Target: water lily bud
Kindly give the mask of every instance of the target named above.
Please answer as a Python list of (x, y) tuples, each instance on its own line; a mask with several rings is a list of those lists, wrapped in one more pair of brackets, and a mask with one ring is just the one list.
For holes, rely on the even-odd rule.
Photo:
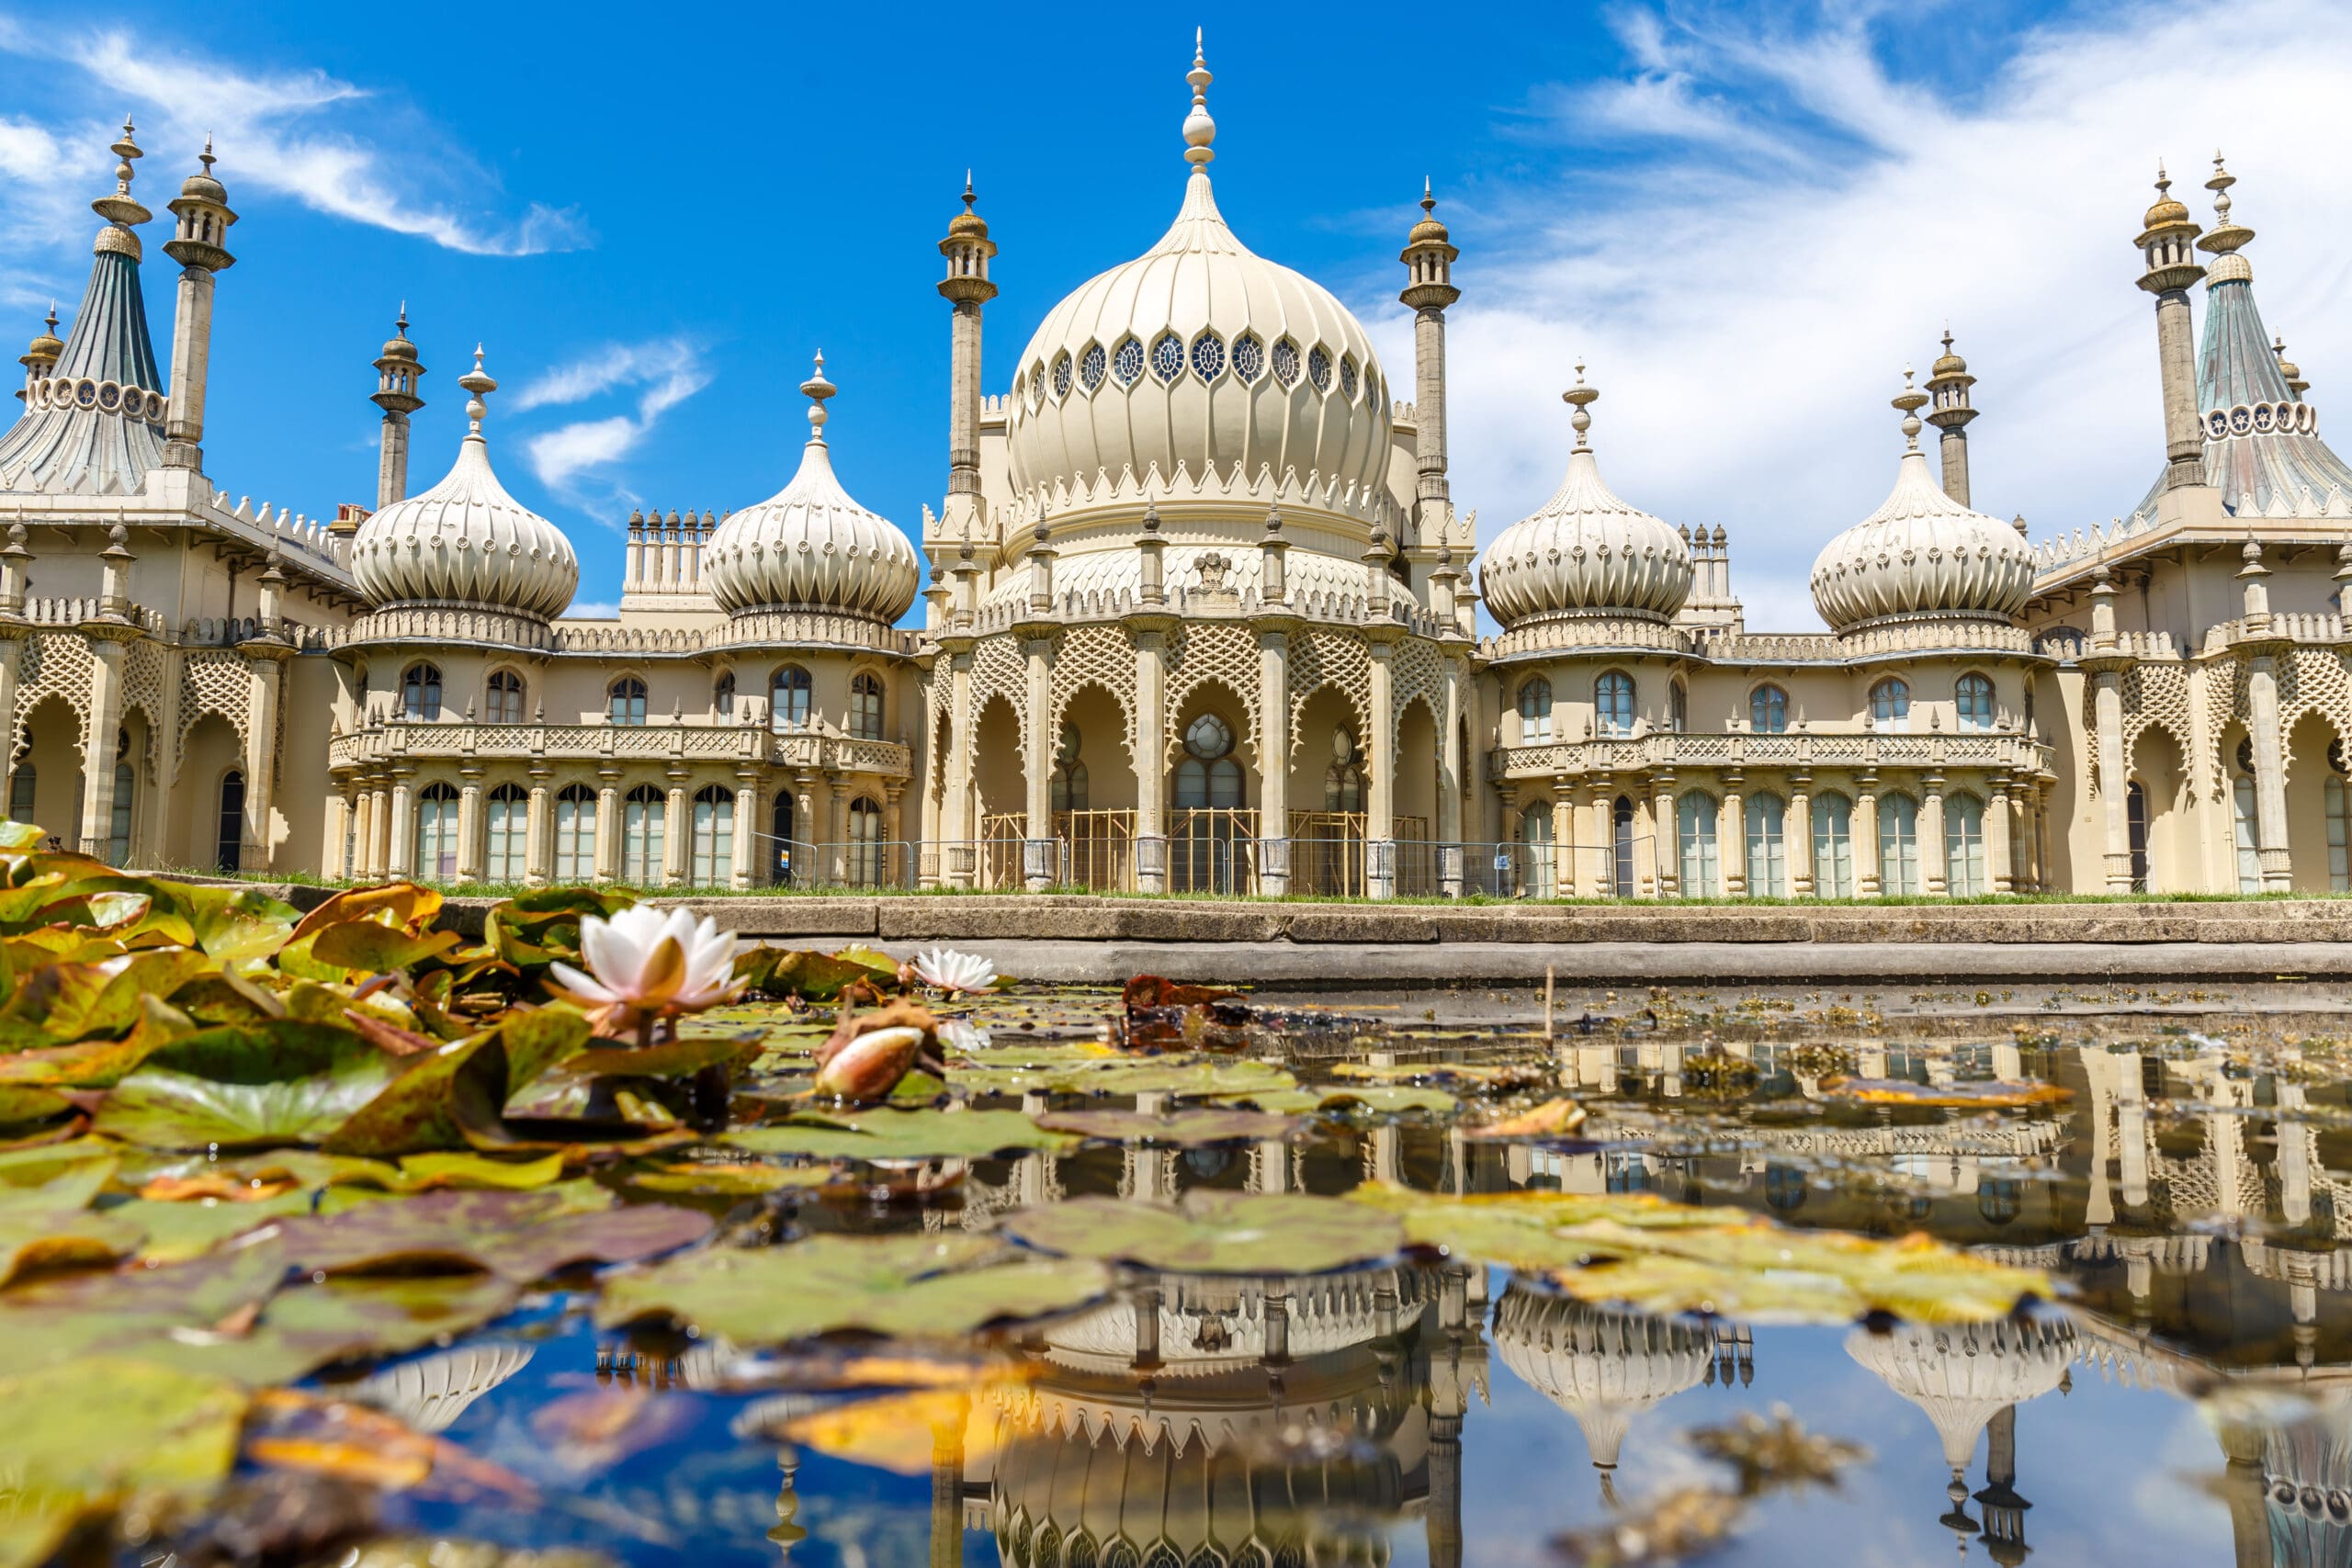
[(924, 1040), (924, 1032), (918, 1028), (904, 1026), (869, 1031), (844, 1043), (820, 1068), (813, 1083), (817, 1093), (859, 1101), (878, 1100), (887, 1097), (910, 1069)]

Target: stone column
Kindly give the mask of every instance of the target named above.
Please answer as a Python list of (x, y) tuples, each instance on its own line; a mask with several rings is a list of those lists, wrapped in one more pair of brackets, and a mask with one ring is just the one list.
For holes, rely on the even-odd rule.
[(2007, 779), (1998, 776), (1993, 781), (1985, 814), (1985, 849), (1990, 890), (1997, 894), (2010, 894), (2016, 890), (2013, 854), (2014, 851), (2009, 815), (2010, 792)]
[(666, 795), (662, 873), (664, 885), (676, 886), (685, 883), (688, 875), (692, 845), (691, 800), (683, 782), (674, 777)]
[(1563, 774), (1554, 780), (1552, 803), (1553, 845), (1553, 893), (1555, 897), (1575, 897), (1580, 889), (1577, 851), (1580, 840), (1574, 784)]
[(385, 870), (393, 878), (408, 878), (413, 875), (414, 818), (411, 804), (410, 772), (404, 768), (394, 772), (389, 804), (390, 824), (389, 860)]
[(322, 846), (319, 865), (320, 873), (330, 879), (348, 874), (343, 867), (346, 830), (350, 823), (351, 803), (346, 792), (335, 791), (329, 795), (324, 813)]
[(1948, 882), (1944, 819), (1943, 776), (1931, 773), (1923, 779), (1917, 837), (1923, 890), (1929, 896), (1947, 896), (1951, 891)]
[[(2258, 852), (2264, 891), (2284, 891), (2292, 886), (2284, 794), (2283, 748), (2274, 655), (2266, 650), (2254, 656), (2248, 663), (2248, 695), (2256, 781)], [(2125, 863), (2128, 887), (2128, 842)], [(2120, 782), (2115, 799), (2121, 801)]]
[(1393, 638), (1376, 634), (1381, 628), (1367, 627), (1369, 662), (1368, 726), (1369, 775), (1365, 852), (1367, 895), (1377, 899), (1392, 897), (1395, 891), (1394, 798), (1396, 721), (1393, 701)]
[(2128, 780), (2125, 772), (2119, 666), (2109, 666), (2093, 673), (2093, 697), (2100, 801), (2105, 887), (2110, 893), (2130, 892), (2131, 877), (2127, 807)]
[(83, 749), (84, 794), (80, 847), (82, 853), (106, 859), (110, 846), (116, 741), (120, 724), (122, 676), (125, 650), (123, 643), (101, 632), (91, 637), (92, 665), (89, 706)]
[(1679, 892), (1679, 825), (1675, 805), (1675, 774), (1664, 770), (1653, 777), (1650, 799), (1651, 834), (1651, 884), (1648, 894), (1657, 897), (1671, 897)]
[(542, 762), (532, 769), (532, 779), (526, 808), (526, 884), (536, 888), (548, 885), (552, 874), (553, 795), (547, 781), (550, 771)]
[(1614, 791), (1606, 777), (1589, 782), (1578, 818), (1577, 841), (1580, 883), (1585, 892), (1596, 897), (1614, 896)]
[(282, 660), (292, 656), (292, 648), (269, 636), (265, 626), (265, 635), (243, 645), (249, 674), (249, 700), (244, 761), (244, 822), (241, 857), (243, 870), (256, 872), (270, 870), (274, 856), (273, 823), (277, 733), (283, 674)]
[(1735, 771), (1724, 776), (1718, 822), (1718, 847), (1722, 893), (1728, 897), (1740, 897), (1751, 891), (1747, 885), (1746, 841), (1741, 774)]
[(455, 879), (461, 884), (481, 880), (485, 852), (485, 824), (481, 808), (481, 770), (477, 765), (462, 768), (458, 819), (458, 844)]
[(1441, 891), (1448, 897), (1460, 897), (1464, 891), (1465, 850), (1464, 846), (1462, 717), (1465, 672), (1461, 661), (1450, 659), (1445, 663), (1443, 712), (1440, 720), (1437, 835), (1441, 847)]
[(1167, 885), (1165, 658), (1167, 631), (1164, 622), (1133, 624), (1129, 632), (1136, 654), (1136, 749), (1134, 760), (1137, 806), (1135, 831), (1136, 882), (1140, 892), (1165, 892)]
[(375, 825), (375, 792), (358, 785), (354, 791), (354, 826), (346, 859), (341, 872), (345, 880), (361, 881), (370, 874)]
[(598, 793), (594, 840), (594, 877), (599, 884), (616, 881), (619, 874), (623, 839), (620, 793), (617, 787), (617, 770), (599, 770), (602, 782)]
[(1877, 776), (1867, 772), (1859, 778), (1850, 833), (1856, 894), (1862, 897), (1874, 896), (1882, 891), (1879, 858), (1877, 808)]
[(950, 886), (967, 888), (973, 885), (978, 871), (977, 818), (973, 802), (971, 684), (972, 653), (967, 644), (950, 656), (951, 720), (943, 809), (943, 837), (949, 840), (944, 851), (946, 859), (942, 869)]
[(903, 784), (891, 780), (884, 782), (883, 843), (878, 852), (877, 875), (885, 887), (908, 886), (903, 861), (905, 847), (901, 840)]
[(1032, 636), (1023, 642), (1027, 667), (1027, 701), (1024, 705), (1026, 811), (1023, 876), (1027, 889), (1038, 892), (1054, 884), (1058, 876), (1059, 846), (1054, 831), (1051, 809), (1052, 761), (1056, 747), (1051, 704), (1051, 671), (1054, 643), (1050, 637)]
[(1288, 828), (1289, 696), (1287, 680), (1287, 624), (1275, 623), (1261, 626), (1257, 635), (1260, 656), (1260, 717), (1257, 742), (1261, 773), (1258, 860), (1259, 891), (1273, 897), (1287, 894), (1290, 844)]
[(731, 840), (730, 883), (737, 889), (748, 888), (753, 885), (756, 858), (759, 794), (754, 774), (747, 771), (739, 773), (739, 782), (734, 794), (734, 829)]
[(819, 775), (814, 769), (802, 769), (795, 773), (795, 840), (790, 846), (794, 884), (807, 886), (821, 883), (823, 871), (815, 844), (823, 838), (823, 825), (817, 814)]
[[(11, 797), (19, 722), (17, 711), (26, 626), (13, 611), (0, 612), (0, 811), (4, 811)], [(150, 793), (159, 798), (167, 792), (159, 788)], [(159, 737), (159, 744), (168, 747), (170, 738)]]
[(1789, 812), (1785, 833), (1786, 852), (1789, 863), (1789, 888), (1793, 897), (1805, 897), (1815, 894), (1811, 822), (1810, 775), (1800, 773), (1792, 776)]

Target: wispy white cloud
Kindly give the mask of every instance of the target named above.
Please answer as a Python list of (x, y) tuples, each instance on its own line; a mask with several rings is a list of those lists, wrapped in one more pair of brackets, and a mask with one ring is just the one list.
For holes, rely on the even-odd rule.
[[(2182, 3), (2140, 4), (2027, 34), (1962, 96), (1939, 93), (1889, 68), (1881, 22), (1838, 11), (1808, 26), (1734, 7), (1636, 12), (1619, 25), (1634, 69), (1609, 88), (1536, 100), (1563, 152), (1557, 175), (1471, 186), (1450, 215), (1464, 252), (1448, 343), (1456, 498), (1480, 508), (1487, 540), (1550, 493), (1571, 442), (1557, 395), (1580, 355), (1603, 393), (1592, 435), (1613, 487), (1671, 521), (1726, 525), (1751, 626), (1791, 629), (1815, 624), (1805, 580), (1821, 546), (1873, 508), (1892, 484), (1900, 438), (1887, 403), (1906, 361), (1925, 367), (1948, 320), (1979, 379), (1972, 439), (1974, 502), (1982, 511), (2027, 514), (2036, 538), (2109, 518), (2136, 503), (2162, 460), (2153, 330), (2133, 245), (2159, 152), (2203, 216), (2205, 161), (2217, 144), (2231, 150), (2238, 218), (2263, 231), (2249, 254), (2268, 326), (2285, 333), (2324, 412), (2331, 385), (2352, 386), (2352, 314), (2339, 306), (2352, 199), (2335, 151), (2352, 137), (2352, 99), (2337, 92), (2333, 63), (2352, 48), (2352, 9), (2296, 0), (2250, 0), (2232, 11), (2226, 90), (2216, 91), (2211, 11)], [(1390, 309), (1374, 328), (1391, 365), (1410, 364), (1410, 322)]]
[[(609, 344), (582, 355), (528, 383), (515, 393), (509, 406), (517, 412), (584, 403), (624, 388), (638, 389), (632, 411), (577, 419), (526, 438), (526, 457), (542, 483), (571, 500), (580, 500), (582, 480), (605, 476), (642, 445), (665, 413), (707, 386), (712, 377), (696, 344), (674, 336), (631, 344)], [(616, 487), (613, 492), (627, 501), (635, 498)]]

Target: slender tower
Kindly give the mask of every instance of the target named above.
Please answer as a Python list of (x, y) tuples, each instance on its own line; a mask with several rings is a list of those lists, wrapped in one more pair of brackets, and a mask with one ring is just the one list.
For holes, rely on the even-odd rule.
[(1941, 342), (1945, 353), (1934, 362), (1927, 386), (1932, 405), (1926, 417), (1928, 423), (1939, 427), (1942, 487), (1949, 498), (1964, 507), (1971, 506), (1969, 464), (1966, 426), (1978, 414), (1972, 405), (1969, 389), (1976, 379), (1969, 373), (1964, 358), (1954, 352), (1952, 336), (1948, 326)]
[(977, 536), (979, 519), (979, 478), (978, 429), (981, 392), (982, 308), (998, 291), (989, 276), (989, 263), (998, 249), (989, 237), (987, 223), (978, 216), (969, 171), (962, 197), (965, 209), (952, 220), (948, 232), (938, 247), (945, 262), (946, 275), (936, 287), (952, 306), (950, 457), (949, 486), (941, 518), (944, 536), (965, 539)]
[(164, 468), (200, 471), (215, 275), (233, 265), (235, 258), (226, 247), (226, 231), (239, 218), (227, 205), (224, 186), (211, 175), (215, 159), (209, 137), (197, 172), (185, 179), (180, 195), (167, 205), (176, 220), (174, 237), (162, 248), (184, 267), (178, 281), (167, 423), (163, 461)]
[(411, 414), (424, 405), (416, 385), (426, 371), (405, 332), (409, 323), (403, 301), (397, 319), (395, 338), (387, 341), (374, 365), (379, 375), (379, 389), (370, 399), (384, 411), (380, 436), (378, 511), (406, 497)]
[(2189, 288), (2206, 275), (2193, 246), (2200, 231), (2185, 205), (2169, 195), (2170, 183), (2161, 166), (2155, 186), (2159, 199), (2147, 209), (2137, 243), (2147, 265), (2138, 286), (2154, 296), (2167, 462), (2163, 487), (2170, 491), (2204, 484), (2201, 423), (2198, 413)]
[[(25, 386), (15, 394), (18, 399), (29, 402), (29, 395), (35, 384), (47, 378), (62, 355), (63, 344), (55, 332), (58, 321), (55, 303), (52, 299), (42, 331), (29, 342), (26, 354), (18, 358), (26, 372)], [(2283, 357), (2284, 349), (2281, 343), (2278, 351)]]
[(1415, 311), (1417, 452), (1417, 503), (1422, 515), (1420, 543), (1430, 545), (1432, 527), (1441, 532), (1451, 520), (1446, 443), (1444, 312), (1460, 296), (1450, 281), (1451, 264), (1459, 256), (1444, 224), (1434, 218), (1434, 199), (1427, 178), (1420, 204), (1424, 216), (1412, 229), (1399, 258), (1408, 271), (1408, 283), (1399, 295), (1400, 301)]

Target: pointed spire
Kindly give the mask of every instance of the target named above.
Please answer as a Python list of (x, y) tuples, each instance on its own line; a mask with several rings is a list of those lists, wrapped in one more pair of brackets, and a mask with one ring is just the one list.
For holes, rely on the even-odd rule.
[(496, 380), (488, 375), (483, 368), (484, 351), (479, 341), (473, 354), (474, 368), (458, 378), (458, 385), (471, 394), (465, 411), (469, 422), (469, 438), (480, 439), (481, 434), (481, 423), (487, 412), (484, 398), (498, 388)]
[(1576, 409), (1571, 423), (1577, 433), (1577, 450), (1589, 451), (1588, 434), (1592, 420), (1588, 408), (1600, 396), (1598, 389), (1585, 384), (1585, 363), (1579, 358), (1576, 365), (1577, 383), (1562, 394), (1563, 400)]
[(130, 196), (134, 173), (132, 162), (144, 155), (134, 141), (134, 127), (127, 116), (120, 137), (109, 149), (118, 158), (115, 192), (94, 199), (91, 208), (112, 226), (130, 227), (146, 223), (152, 216), (149, 209)]
[[(2206, 188), (2214, 193), (2215, 226), (2197, 241), (2199, 248), (2217, 256), (2229, 256), (2238, 252), (2255, 237), (2255, 231), (2234, 221), (2232, 216), (2233, 201), (2229, 193), (2237, 179), (2226, 170), (2222, 153), (2217, 150), (2213, 159), (2214, 175), (2206, 182)], [(2208, 275), (2213, 283), (2250, 278), (2250, 265), (2242, 260), (2232, 266), (2216, 265)]]
[(1196, 28), (1195, 58), (1186, 78), (1193, 88), (1192, 107), (1182, 128), (1187, 145), (1186, 159), (1199, 172), (1204, 173), (1206, 164), (1214, 160), (1213, 143), (1216, 127), (1205, 106), (1205, 91), (1214, 78), (1205, 65), (1203, 43), (1203, 29)]
[(807, 416), (811, 428), (809, 445), (819, 446), (826, 446), (823, 430), (829, 416), (824, 405), (826, 400), (835, 395), (839, 389), (824, 376), (824, 356), (820, 350), (814, 356), (814, 369), (811, 378), (800, 384), (799, 390), (812, 400)]

